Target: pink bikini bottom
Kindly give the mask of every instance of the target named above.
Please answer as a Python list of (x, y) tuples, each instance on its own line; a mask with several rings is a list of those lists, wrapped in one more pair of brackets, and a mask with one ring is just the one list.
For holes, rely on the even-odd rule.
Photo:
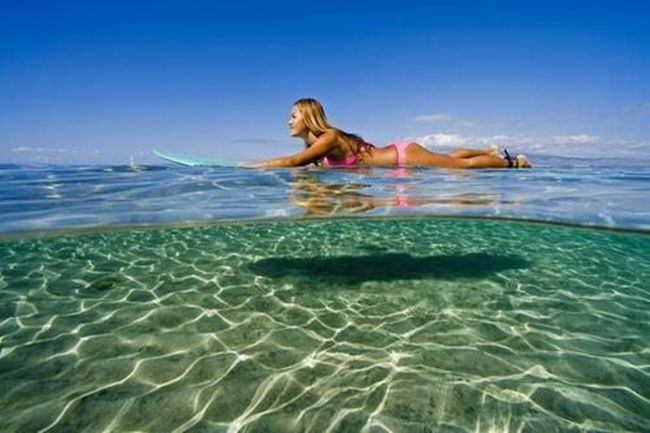
[(397, 154), (397, 166), (406, 166), (406, 149), (411, 143), (411, 141), (399, 140), (400, 141), (395, 141), (388, 144), (388, 146), (394, 146), (396, 150)]

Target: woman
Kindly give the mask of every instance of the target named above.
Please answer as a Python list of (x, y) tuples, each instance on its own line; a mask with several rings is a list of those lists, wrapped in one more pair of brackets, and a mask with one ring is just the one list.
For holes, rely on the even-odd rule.
[(334, 127), (328, 121), (322, 106), (316, 99), (304, 98), (295, 102), (292, 108), (289, 124), (292, 137), (301, 137), (305, 143), (305, 149), (293, 155), (254, 162), (246, 164), (247, 167), (291, 167), (302, 166), (312, 163), (320, 163), (328, 167), (351, 167), (360, 165), (379, 166), (430, 166), (452, 168), (528, 168), (532, 165), (524, 154), (512, 159), (506, 150), (506, 157), (501, 156), (496, 145), (483, 149), (458, 149), (447, 155), (431, 152), (416, 142), (400, 141), (393, 142), (384, 147), (377, 147), (364, 141), (360, 136), (348, 133)]

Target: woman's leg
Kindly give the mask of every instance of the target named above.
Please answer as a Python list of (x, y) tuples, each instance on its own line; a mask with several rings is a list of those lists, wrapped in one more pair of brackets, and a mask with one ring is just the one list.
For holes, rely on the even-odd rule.
[(470, 149), (462, 148), (456, 149), (446, 155), (454, 158), (471, 158), (476, 156), (489, 155), (498, 157), (502, 157), (498, 145), (492, 145), (486, 148), (478, 149)]
[(434, 166), (438, 167), (457, 168), (508, 168), (508, 161), (499, 156), (495, 156), (485, 153), (474, 156), (462, 158), (453, 157), (448, 155), (439, 154), (429, 151), (417, 143), (412, 143), (405, 148), (405, 161), (406, 165)]

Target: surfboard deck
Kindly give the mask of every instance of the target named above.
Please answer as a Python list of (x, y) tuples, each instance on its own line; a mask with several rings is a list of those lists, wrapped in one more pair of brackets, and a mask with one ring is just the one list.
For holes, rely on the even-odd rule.
[(231, 160), (219, 158), (209, 158), (196, 155), (182, 154), (174, 152), (162, 151), (154, 150), (153, 153), (159, 157), (176, 164), (193, 167), (238, 167), (239, 162)]

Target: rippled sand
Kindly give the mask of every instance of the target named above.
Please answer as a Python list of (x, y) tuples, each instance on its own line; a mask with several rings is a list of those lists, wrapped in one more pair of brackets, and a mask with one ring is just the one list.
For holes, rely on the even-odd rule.
[(3, 432), (57, 431), (340, 432), (650, 431), (650, 239), (649, 235), (501, 221), (409, 218), (248, 223), (111, 232), (0, 243), (0, 424)]

